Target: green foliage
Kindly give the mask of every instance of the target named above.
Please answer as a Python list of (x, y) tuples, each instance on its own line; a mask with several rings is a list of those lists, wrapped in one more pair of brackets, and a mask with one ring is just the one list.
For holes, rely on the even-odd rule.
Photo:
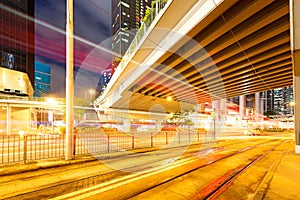
[(194, 124), (194, 122), (190, 119), (185, 119), (184, 124), (188, 126), (193, 126)]
[[(90, 101), (87, 101), (84, 99), (76, 97), (74, 97), (74, 106), (85, 107), (90, 107)], [(81, 119), (81, 118), (84, 114), (86, 111), (86, 109), (82, 108), (78, 108), (74, 109), (74, 118), (77, 119)]]
[(181, 125), (193, 126), (194, 124), (194, 123), (190, 118), (189, 120), (188, 115), (190, 111), (190, 110), (180, 110), (182, 111), (178, 111), (174, 113), (172, 119), (171, 117), (172, 122), (174, 122)]
[(265, 115), (269, 118), (270, 115), (276, 115), (276, 112), (272, 110), (268, 111), (263, 114)]
[(121, 58), (119, 57), (115, 57), (114, 60), (116, 62), (121, 62)]
[(281, 128), (267, 128), (269, 129), (265, 129), (262, 131), (269, 132), (282, 132), (285, 130)]
[(59, 132), (64, 134), (65, 132), (66, 134), (66, 126), (62, 126), (59, 128)]
[[(148, 25), (150, 25), (150, 21), (149, 21), (152, 14), (153, 13), (156, 11), (156, 2), (158, 1), (154, 0), (153, 0), (151, 5), (151, 9), (148, 9), (146, 10), (144, 18), (141, 20)], [(168, 0), (158, 0), (159, 3), (164, 5), (166, 4)]]
[(141, 20), (145, 23), (146, 23), (150, 17), (152, 12), (150, 9), (148, 9), (145, 11), (145, 15), (143, 19)]

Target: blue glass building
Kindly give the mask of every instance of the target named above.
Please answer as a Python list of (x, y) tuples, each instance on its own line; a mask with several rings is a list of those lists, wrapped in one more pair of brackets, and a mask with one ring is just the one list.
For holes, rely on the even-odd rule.
[(48, 95), (49, 93), (50, 95), (51, 85), (51, 68), (50, 66), (43, 63), (37, 62), (35, 64), (35, 85), (34, 96), (37, 97), (43, 97)]

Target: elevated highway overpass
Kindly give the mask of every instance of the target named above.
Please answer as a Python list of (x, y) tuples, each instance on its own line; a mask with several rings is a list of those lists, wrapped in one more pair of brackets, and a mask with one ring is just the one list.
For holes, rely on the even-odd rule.
[[(191, 0), (187, 1), (177, 0), (169, 0), (167, 4), (143, 34), (139, 41), (134, 41), (116, 71), (103, 94), (95, 102), (95, 106), (100, 109), (112, 108), (145, 111), (164, 112), (168, 113), (190, 108), (197, 104), (249, 94), (287, 86), (294, 85), (295, 115), (295, 127), (297, 143), (300, 144), (300, 115), (299, 109), (300, 98), (297, 92), (300, 87), (299, 74), (300, 47), (299, 36), (299, 9), (300, 5), (299, 0), (262, 0), (258, 1), (252, 0)], [(297, 145), (296, 151), (300, 152), (300, 146)]]

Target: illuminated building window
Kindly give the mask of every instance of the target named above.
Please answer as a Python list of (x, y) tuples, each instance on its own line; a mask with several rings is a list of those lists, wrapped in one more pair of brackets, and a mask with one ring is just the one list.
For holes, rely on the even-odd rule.
[(130, 8), (130, 5), (124, 2), (121, 2), (122, 5), (128, 8)]

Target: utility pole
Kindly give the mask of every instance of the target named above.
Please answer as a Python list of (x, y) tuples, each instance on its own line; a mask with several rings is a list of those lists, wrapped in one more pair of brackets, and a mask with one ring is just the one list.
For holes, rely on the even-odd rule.
[(73, 14), (73, 0), (67, 0), (66, 15), (66, 129), (65, 160), (68, 160), (73, 159), (73, 107), (74, 85), (74, 35)]

